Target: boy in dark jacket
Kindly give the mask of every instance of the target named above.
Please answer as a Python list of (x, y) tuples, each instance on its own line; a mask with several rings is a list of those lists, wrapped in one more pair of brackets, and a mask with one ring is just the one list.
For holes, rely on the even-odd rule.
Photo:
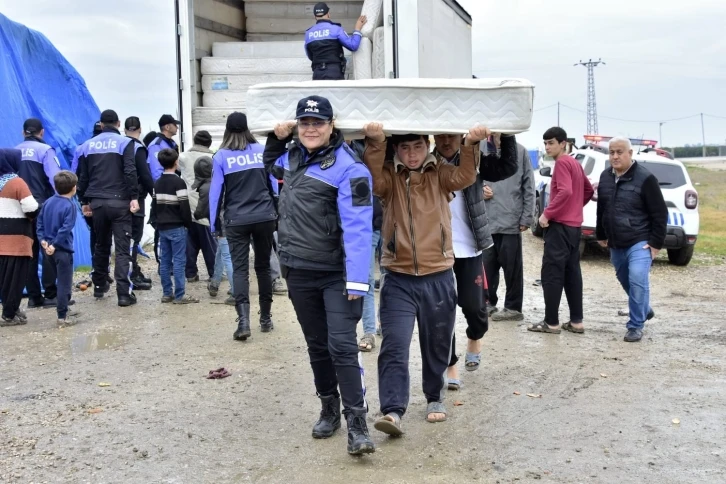
[[(164, 170), (162, 174), (155, 183), (152, 205), (155, 209), (157, 218), (156, 222), (159, 233), (159, 244), (161, 255), (160, 275), (163, 289), (162, 303), (186, 304), (199, 302), (199, 300), (185, 293), (185, 283), (186, 245), (187, 229), (192, 222), (186, 183), (176, 173), (178, 166), (178, 153), (170, 149), (164, 149), (159, 152), (158, 161)], [(174, 278), (174, 285), (172, 285), (172, 270)]]
[(55, 267), (57, 274), (57, 322), (59, 327), (66, 327), (78, 323), (73, 319), (81, 313), (69, 309), (73, 278), (73, 264), (74, 242), (73, 235), (77, 214), (76, 204), (70, 199), (76, 194), (77, 176), (69, 171), (60, 171), (54, 177), (54, 186), (57, 194), (48, 199), (42, 207), (37, 222), (37, 236), (43, 250)]

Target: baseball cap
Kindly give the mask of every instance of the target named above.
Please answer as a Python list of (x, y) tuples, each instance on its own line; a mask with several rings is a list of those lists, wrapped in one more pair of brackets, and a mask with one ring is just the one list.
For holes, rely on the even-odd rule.
[(125, 130), (132, 131), (140, 130), (141, 128), (140, 122), (139, 118), (135, 116), (130, 116), (132, 117), (128, 117), (125, 121)]
[(329, 9), (328, 5), (324, 2), (320, 2), (314, 5), (314, 14), (316, 17), (320, 17), (325, 15), (329, 13)]
[(310, 96), (300, 100), (297, 106), (296, 115), (296, 119), (307, 117), (311, 117), (328, 120), (333, 118), (333, 109), (328, 99), (320, 96)]
[(103, 126), (101, 122), (99, 121), (98, 121), (94, 124), (93, 131), (92, 130), (93, 134), (94, 137), (102, 133), (103, 131)]
[(227, 117), (226, 124), (226, 130), (235, 133), (241, 133), (247, 130), (248, 128), (247, 118), (245, 114), (240, 112), (233, 112)]
[(119, 118), (117, 114), (114, 110), (104, 110), (101, 114), (100, 122), (104, 124), (114, 124), (119, 122)]
[(172, 115), (167, 114), (163, 114), (159, 120), (159, 127), (162, 127), (166, 125), (171, 124), (181, 125), (181, 122), (175, 119)]
[(30, 135), (38, 133), (43, 129), (42, 123), (39, 119), (35, 118), (29, 118), (24, 122), (23, 129), (26, 135)]

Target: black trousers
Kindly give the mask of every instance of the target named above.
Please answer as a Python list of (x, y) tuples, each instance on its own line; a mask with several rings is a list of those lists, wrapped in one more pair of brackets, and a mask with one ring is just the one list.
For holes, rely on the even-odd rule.
[(105, 286), (109, 270), (112, 237), (115, 244), (115, 265), (114, 276), (118, 296), (129, 295), (132, 289), (129, 277), (131, 266), (131, 251), (130, 247), (132, 218), (128, 205), (123, 206), (125, 202), (113, 200), (97, 199), (91, 201), (91, 208), (93, 212), (94, 226), (97, 238), (95, 252), (93, 256), (93, 268), (92, 279), (95, 287), (101, 287)]
[(26, 281), (28, 272), (28, 268), (31, 264), (31, 258), (29, 257), (0, 255), (0, 299), (3, 305), (2, 316), (8, 319), (14, 318), (20, 306), (24, 287), (26, 286)]
[(143, 236), (144, 222), (144, 217), (140, 216), (132, 215), (131, 230), (131, 240), (132, 250), (131, 254), (132, 264), (132, 277), (138, 275), (141, 271), (138, 262), (138, 247)]
[(57, 294), (56, 277), (57, 277), (54, 264), (43, 253), (42, 262), (42, 289), (41, 286), (41, 281), (38, 275), (38, 270), (40, 263), (40, 245), (37, 238), (36, 223), (32, 223), (33, 239), (33, 256), (29, 263), (28, 268), (26, 272), (27, 276), (25, 284), (27, 291), (28, 298), (37, 301), (43, 298), (51, 299), (55, 298)]
[(484, 264), (487, 278), (489, 302), (491, 306), (496, 306), (498, 302), (497, 293), (500, 281), (500, 269), (503, 269), (506, 288), (506, 294), (504, 304), (504, 308), (520, 312), (522, 311), (524, 282), (523, 275), (522, 234), (493, 234), (494, 245), (484, 252)]
[(580, 263), (579, 245), (581, 234), (581, 228), (568, 226), (551, 221), (544, 232), (544, 248), (541, 275), (545, 304), (545, 322), (552, 327), (559, 324), (558, 314), (563, 288), (565, 292), (570, 310), (570, 321), (575, 323), (583, 321), (583, 287)]
[(349, 302), (345, 287), (345, 275), (341, 272), (324, 272), (283, 268), (282, 272), (285, 276), (290, 297), (306, 341), (316, 389), (319, 396), (341, 396), (345, 414), (352, 408), (363, 408), (365, 404), (365, 391), (362, 378), (362, 369), (358, 359), (359, 353), (356, 337), (356, 326), (362, 315), (363, 297)]
[(217, 240), (211, 235), (210, 227), (196, 223), (192, 223), (187, 232), (186, 257), (185, 276), (190, 279), (198, 274), (198, 270), (197, 263), (199, 252), (202, 252), (207, 272), (210, 278), (214, 275), (214, 271), (217, 246)]
[(252, 243), (255, 255), (254, 267), (258, 282), (260, 307), (264, 304), (271, 304), (273, 295), (273, 287), (270, 266), (270, 257), (274, 240), (273, 236), (276, 226), (275, 220), (261, 223), (226, 227), (226, 234), (230, 249), (233, 267), (233, 282), (236, 305), (243, 304), (249, 304), (249, 259), (250, 237), (254, 237)]
[(68, 309), (68, 304), (71, 298), (73, 282), (73, 253), (57, 250), (49, 258), (55, 266), (57, 274), (57, 304), (56, 306), (58, 319), (65, 319)]
[(456, 293), (453, 272), (449, 270), (441, 273), (424, 276), (412, 276), (388, 271), (381, 286), (380, 313), (382, 340), (378, 361), (379, 399), (383, 415), (394, 412), (402, 416), (406, 412), (410, 394), (409, 351), (415, 322), (418, 321), (420, 350), (422, 357), (422, 370), (423, 392), (428, 402), (439, 402), (444, 400), (446, 371), (451, 357), (456, 311)]
[(94, 227), (93, 222), (93, 217), (85, 217), (84, 215), (84, 219), (89, 229), (90, 243), (90, 250), (92, 258), (95, 252), (96, 236)]
[[(476, 341), (481, 340), (488, 330), (488, 314), (486, 308), (487, 283), (484, 268), (484, 253), (478, 256), (470, 258), (455, 258), (454, 273), (456, 277), (457, 293), (457, 302), (463, 313), (467, 322), (467, 338)], [(456, 351), (456, 341), (454, 333), (452, 340), (451, 356), (449, 366), (455, 365), (458, 361)]]
[(325, 67), (316, 66), (313, 70), (313, 75), (312, 80), (344, 80), (344, 72), (342, 69), (341, 64), (325, 64)]

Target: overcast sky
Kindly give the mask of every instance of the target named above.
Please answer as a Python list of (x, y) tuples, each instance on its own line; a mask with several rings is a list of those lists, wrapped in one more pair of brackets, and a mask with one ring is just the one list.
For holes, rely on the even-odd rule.
[[(659, 122), (704, 113), (723, 118), (705, 117), (706, 142), (710, 144), (726, 144), (726, 37), (722, 31), (726, 16), (726, 1), (714, 0), (667, 1), (657, 0), (610, 0), (606, 2), (587, 2), (572, 0), (458, 0), (473, 16), (474, 73), (479, 77), (523, 77), (535, 82), (535, 114), (531, 131), (519, 137), (529, 147), (539, 146), (543, 130), (557, 123), (556, 102), (561, 102), (560, 124), (579, 141), (586, 130), (586, 68), (573, 66), (576, 61), (601, 58), (608, 64), (595, 69), (600, 134), (659, 139)], [(0, 0), (0, 12), (46, 35), (83, 76), (100, 109), (115, 108), (121, 117), (139, 115), (145, 131), (155, 126), (161, 113), (176, 114), (174, 21), (173, 0), (35, 0), (29, 3), (18, 0)], [(665, 145), (701, 142), (700, 116), (663, 124), (662, 133)], [(618, 121), (611, 118), (651, 122)]]

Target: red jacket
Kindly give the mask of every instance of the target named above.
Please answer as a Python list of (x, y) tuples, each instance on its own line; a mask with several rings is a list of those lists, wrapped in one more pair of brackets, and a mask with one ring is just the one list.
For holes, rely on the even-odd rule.
[(544, 212), (545, 217), (550, 221), (573, 227), (581, 227), (583, 222), (583, 208), (590, 200), (594, 193), (593, 187), (586, 176), (580, 163), (569, 155), (561, 155), (556, 161), (550, 187), (550, 201)]

